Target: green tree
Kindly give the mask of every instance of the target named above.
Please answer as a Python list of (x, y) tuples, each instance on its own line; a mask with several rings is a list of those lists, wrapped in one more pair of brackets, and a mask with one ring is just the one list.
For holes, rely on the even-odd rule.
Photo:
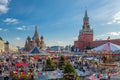
[(58, 65), (59, 69), (63, 69), (65, 65), (65, 60), (64, 56), (61, 56), (59, 60), (59, 61)]
[(46, 60), (46, 67), (45, 65), (46, 70), (50, 71), (48, 70), (54, 70), (55, 65), (53, 61), (49, 58)]
[(63, 79), (64, 80), (80, 80), (79, 76), (78, 75), (75, 70), (75, 68), (69, 63), (71, 62), (67, 62), (63, 71), (64, 74)]
[(67, 62), (64, 69), (64, 73), (75, 73), (75, 68), (69, 63), (71, 62)]

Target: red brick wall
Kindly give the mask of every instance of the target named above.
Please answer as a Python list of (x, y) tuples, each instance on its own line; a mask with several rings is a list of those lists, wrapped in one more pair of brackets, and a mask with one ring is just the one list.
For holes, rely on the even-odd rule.
[(89, 47), (91, 42), (92, 44), (93, 40), (93, 33), (88, 31), (89, 32), (85, 31), (87, 32), (83, 32), (79, 34), (78, 41), (74, 41), (74, 46), (75, 48), (79, 48), (81, 50), (85, 49), (88, 45)]
[[(80, 37), (79, 35), (79, 39), (78, 41), (74, 41), (74, 46), (75, 48), (79, 48), (81, 50), (85, 49), (86, 46), (88, 46), (92, 48), (99, 46), (103, 44), (107, 43), (107, 40), (99, 40), (93, 41), (93, 34), (82, 34)], [(120, 39), (114, 39), (110, 40), (110, 42), (115, 44), (120, 45)], [(81, 36), (83, 37), (81, 38), (80, 39)]]
[[(94, 41), (90, 43), (90, 46), (93, 48), (101, 45), (107, 42), (107, 40), (97, 40), (99, 41)], [(110, 42), (115, 44), (120, 45), (120, 39), (114, 39), (110, 40)]]
[(76, 48), (83, 49), (84, 43), (85, 42), (75, 41), (74, 42), (74, 47)]

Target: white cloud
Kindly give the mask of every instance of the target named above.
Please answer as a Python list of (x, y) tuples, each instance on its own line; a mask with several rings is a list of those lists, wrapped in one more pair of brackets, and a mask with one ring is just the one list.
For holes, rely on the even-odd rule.
[(21, 40), (21, 38), (20, 37), (16, 37), (16, 40)]
[(4, 29), (3, 31), (8, 31), (8, 29)]
[(71, 39), (76, 40), (78, 39), (78, 37), (74, 37)]
[(8, 4), (9, 2), (9, 0), (0, 0), (0, 3), (3, 4)]
[(9, 10), (8, 5), (10, 1), (11, 0), (0, 0), (0, 14), (7, 13), (8, 11)]
[(20, 26), (15, 29), (20, 30), (33, 30), (35, 27), (35, 25), (31, 25), (27, 26), (23, 25), (24, 26)]
[(24, 26), (24, 25), (20, 27), (15, 28), (18, 30), (27, 30), (27, 26)]
[(107, 36), (120, 36), (120, 32), (110, 32), (105, 34), (109, 35)]
[(120, 0), (104, 0), (100, 1), (92, 0), (97, 2), (97, 6), (96, 3), (94, 7), (96, 6), (96, 8), (92, 10), (91, 9), (91, 13), (88, 13), (92, 15), (93, 16), (89, 18), (93, 20), (92, 21), (96, 23), (97, 22), (104, 23), (105, 25), (108, 24), (120, 24), (120, 18), (119, 20), (120, 14), (119, 16), (120, 12), (120, 7), (119, 6)]
[(4, 29), (0, 28), (0, 32), (1, 31)]
[(62, 41), (56, 41), (55, 44), (60, 45), (60, 46), (66, 44)]
[(67, 45), (65, 41), (46, 41), (47, 46), (66, 46)]
[(9, 30), (7, 29), (0, 28), (0, 31), (4, 31), (4, 32)]
[(4, 21), (5, 23), (10, 24), (15, 24), (19, 23), (18, 19), (12, 18), (6, 18)]
[(74, 41), (73, 40), (69, 40), (65, 41), (67, 40), (63, 40), (59, 41), (61, 40), (49, 41), (47, 40), (46, 42), (45, 40), (46, 46), (64, 46), (65, 47), (67, 45), (73, 45), (74, 43)]
[(110, 37), (115, 39), (116, 38), (120, 38), (120, 32), (119, 31), (117, 32), (109, 32), (104, 34), (98, 35), (94, 38), (99, 39), (107, 39), (109, 35)]
[(118, 12), (112, 17), (112, 21), (111, 21), (106, 24), (120, 24), (120, 11)]

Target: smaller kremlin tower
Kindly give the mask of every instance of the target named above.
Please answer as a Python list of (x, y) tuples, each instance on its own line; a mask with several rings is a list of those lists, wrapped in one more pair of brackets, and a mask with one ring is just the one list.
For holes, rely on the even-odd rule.
[(44, 49), (44, 39), (42, 35), (40, 38), (39, 38), (37, 26), (35, 26), (35, 32), (33, 38), (32, 36), (32, 40), (30, 36), (27, 37), (25, 44), (24, 50), (26, 51), (30, 51), (32, 48), (37, 47), (41, 49)]

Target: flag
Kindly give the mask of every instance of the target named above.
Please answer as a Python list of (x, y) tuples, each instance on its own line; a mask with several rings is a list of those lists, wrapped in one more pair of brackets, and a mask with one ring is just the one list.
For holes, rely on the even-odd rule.
[(107, 40), (110, 40), (110, 36), (108, 36)]
[(108, 36), (107, 41), (110, 42), (110, 36)]

